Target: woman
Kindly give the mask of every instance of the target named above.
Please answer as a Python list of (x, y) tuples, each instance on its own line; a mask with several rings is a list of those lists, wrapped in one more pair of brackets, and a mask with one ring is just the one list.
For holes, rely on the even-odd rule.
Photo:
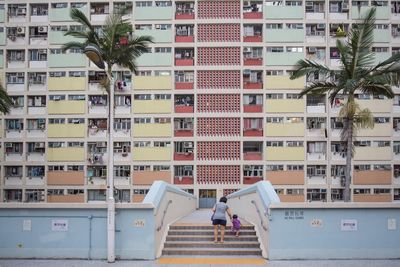
[(216, 203), (213, 209), (212, 208), (213, 213), (212, 222), (214, 226), (214, 243), (218, 243), (218, 226), (220, 226), (221, 232), (221, 237), (220, 242), (223, 243), (224, 241), (224, 237), (225, 229), (227, 222), (225, 215), (225, 211), (226, 212), (232, 221), (232, 217), (231, 212), (229, 208), (226, 203), (227, 202), (227, 198), (225, 197), (221, 197), (219, 203)]

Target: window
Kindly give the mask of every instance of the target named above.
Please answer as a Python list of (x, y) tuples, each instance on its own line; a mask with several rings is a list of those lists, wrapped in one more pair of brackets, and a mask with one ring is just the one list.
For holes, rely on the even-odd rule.
[(85, 119), (83, 118), (69, 118), (68, 121), (69, 124), (83, 124), (85, 121)]
[(324, 179), (326, 176), (326, 165), (308, 165), (307, 168), (307, 176), (310, 178), (315, 176), (317, 177), (321, 177), (321, 175)]
[(283, 99), (284, 94), (266, 94), (266, 99)]
[(267, 147), (283, 147), (283, 141), (267, 141), (266, 144)]
[(106, 190), (104, 189), (99, 189), (95, 190), (89, 190), (87, 191), (88, 195), (88, 201), (106, 201)]
[(310, 201), (326, 201), (326, 189), (307, 189), (307, 200)]
[(286, 28), (291, 29), (303, 29), (304, 25), (300, 23), (287, 23), (286, 26)]
[(286, 189), (286, 194), (289, 195), (304, 195), (304, 189)]
[(83, 165), (68, 165), (67, 168), (68, 171), (83, 171), (84, 167)]
[(60, 72), (49, 72), (49, 76), (52, 77), (66, 77), (66, 72), (61, 71), (63, 72), (58, 71)]
[(354, 165), (354, 170), (357, 171), (367, 171), (371, 170), (371, 166), (369, 165)]
[(150, 165), (134, 165), (133, 168), (134, 171), (150, 171), (151, 167)]
[(155, 49), (155, 53), (171, 53), (172, 50), (171, 47), (156, 47)]
[(170, 170), (170, 166), (168, 165), (154, 165), (153, 167), (153, 171), (168, 171)]
[(171, 98), (171, 94), (155, 94), (154, 97), (155, 100), (170, 100)]
[(85, 77), (85, 72), (83, 71), (69, 71), (69, 77)]
[(137, 1), (136, 3), (136, 7), (151, 7), (152, 5), (152, 1)]
[(172, 6), (172, 1), (155, 1), (155, 5), (158, 7), (167, 7)]
[(49, 119), (49, 124), (65, 124), (65, 119), (63, 118), (52, 118), (54, 119)]
[(302, 141), (286, 141), (286, 146), (289, 147), (302, 147), (304, 146), (304, 142)]
[(134, 124), (147, 124), (151, 123), (151, 118), (134, 118)]
[(50, 101), (56, 101), (65, 100), (65, 95), (50, 95), (49, 98)]
[(286, 51), (288, 52), (292, 52), (301, 53), (303, 52), (303, 47), (286, 47)]
[(355, 195), (359, 194), (363, 194), (366, 195), (371, 194), (371, 189), (354, 189), (354, 193)]
[(49, 148), (57, 148), (66, 147), (64, 142), (49, 142), (48, 145)]
[(193, 166), (191, 165), (180, 165), (178, 166), (174, 166), (174, 176), (177, 177), (193, 177)]
[(266, 165), (266, 171), (282, 171), (284, 170), (284, 166), (282, 165)]
[(173, 25), (169, 24), (155, 24), (155, 29), (162, 30), (167, 30), (171, 29), (171, 26)]
[(284, 75), (284, 71), (282, 70), (267, 70), (266, 73), (267, 76), (280, 76)]
[(152, 98), (151, 99), (151, 94), (137, 94), (135, 95), (134, 96), (134, 100), (151, 100)]
[(374, 189), (374, 194), (389, 194), (391, 193), (391, 189), (380, 188), (378, 189)]
[(84, 101), (86, 97), (84, 96), (86, 95), (69, 95), (68, 98), (68, 100), (79, 101)]
[(304, 170), (304, 165), (287, 165), (287, 170), (290, 171), (297, 171)]
[(134, 142), (133, 143), (133, 147), (149, 147), (151, 146), (151, 142), (149, 141), (136, 141)]
[(114, 177), (119, 178), (126, 178), (130, 177), (130, 168), (129, 164), (128, 166), (124, 165), (126, 166), (114, 166)]
[(154, 143), (154, 147), (170, 147), (171, 143), (171, 142), (162, 141), (164, 142), (159, 141), (155, 141)]
[(48, 167), (48, 171), (64, 171), (64, 167), (66, 166), (60, 165), (49, 165)]
[(268, 47), (266, 48), (267, 52), (272, 53), (279, 53), (284, 52), (284, 48), (282, 47)]

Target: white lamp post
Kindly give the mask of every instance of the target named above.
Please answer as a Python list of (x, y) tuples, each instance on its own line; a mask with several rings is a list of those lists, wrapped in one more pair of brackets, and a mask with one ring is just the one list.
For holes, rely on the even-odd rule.
[(89, 59), (92, 62), (101, 69), (105, 70), (108, 79), (110, 84), (109, 92), (109, 107), (108, 130), (108, 167), (107, 186), (108, 191), (107, 208), (107, 259), (109, 263), (115, 262), (115, 207), (114, 190), (113, 167), (113, 135), (114, 113), (114, 80), (111, 74), (108, 73), (106, 67), (107, 67), (101, 56), (100, 50), (97, 46), (92, 44), (88, 44), (84, 49), (84, 53)]

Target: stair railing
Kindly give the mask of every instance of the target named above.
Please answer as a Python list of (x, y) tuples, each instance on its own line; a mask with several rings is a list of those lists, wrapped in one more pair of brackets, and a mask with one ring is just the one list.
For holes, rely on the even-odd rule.
[(158, 226), (156, 230), (159, 231), (162, 229), (164, 222), (165, 216), (169, 207), (169, 206), (172, 202), (172, 200), (169, 200), (167, 203), (165, 208), (163, 212), (163, 216), (162, 217), (160, 226)]
[(268, 231), (268, 228), (265, 226), (263, 218), (260, 210), (256, 202), (257, 201), (252, 200), (251, 203), (255, 206), (258, 216), (259, 216), (261, 225), (264, 230), (264, 231)]

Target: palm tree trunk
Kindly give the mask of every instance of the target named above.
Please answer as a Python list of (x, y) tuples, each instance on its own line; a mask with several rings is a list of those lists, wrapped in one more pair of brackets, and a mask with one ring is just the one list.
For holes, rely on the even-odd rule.
[(344, 201), (346, 202), (350, 202), (351, 200), (351, 193), (350, 189), (351, 179), (351, 173), (352, 167), (351, 169), (352, 158), (353, 128), (353, 118), (345, 118), (345, 123), (347, 123), (348, 134), (347, 137), (347, 150), (345, 174), (345, 180), (344, 197)]

